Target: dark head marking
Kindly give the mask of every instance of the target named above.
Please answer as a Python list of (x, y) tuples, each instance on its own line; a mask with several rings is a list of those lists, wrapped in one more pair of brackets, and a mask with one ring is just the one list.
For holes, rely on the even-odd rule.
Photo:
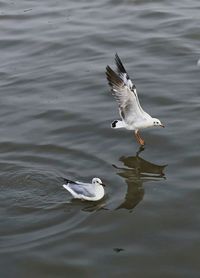
[(118, 121), (116, 120), (114, 121), (113, 121), (111, 125), (113, 129), (114, 128), (115, 128)]

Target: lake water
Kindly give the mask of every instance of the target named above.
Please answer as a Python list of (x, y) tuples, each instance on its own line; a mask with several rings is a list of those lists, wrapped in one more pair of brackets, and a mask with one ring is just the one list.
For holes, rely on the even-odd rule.
[[(200, 109), (200, 67), (196, 64), (200, 57), (200, 1), (138, 0), (66, 1), (62, 0), (10, 1), (2, 0), (0, 4), (0, 144), (0, 278), (8, 278), (113, 277), (126, 277), (147, 278), (167, 277), (194, 278), (199, 277), (200, 227), (200, 168), (199, 125)], [(166, 129), (154, 128), (141, 132), (147, 144), (141, 153), (131, 131), (110, 129), (110, 123), (119, 117), (116, 103), (110, 93), (105, 76), (106, 64), (112, 65), (116, 51), (121, 58), (129, 74), (135, 82), (142, 105), (147, 112), (165, 123)], [(107, 184), (105, 198), (97, 204), (72, 200), (70, 194), (62, 188), (62, 177), (89, 182), (95, 176), (99, 177)]]

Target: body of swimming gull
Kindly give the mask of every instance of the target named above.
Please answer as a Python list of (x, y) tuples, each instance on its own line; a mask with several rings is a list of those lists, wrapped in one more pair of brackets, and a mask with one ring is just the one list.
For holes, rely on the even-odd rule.
[(134, 130), (135, 136), (137, 141), (140, 145), (144, 145), (145, 143), (141, 137), (139, 133), (140, 130), (146, 128), (156, 126), (165, 127), (158, 118), (153, 118), (147, 113), (143, 110), (140, 104), (137, 93), (135, 84), (133, 83), (125, 69), (118, 55), (116, 53), (115, 57), (115, 61), (117, 68), (117, 72), (113, 71), (110, 66), (106, 66), (106, 74), (108, 82), (111, 87), (112, 93), (118, 103), (121, 120), (116, 120), (112, 122), (111, 127), (115, 129), (116, 128), (124, 128), (130, 130)]
[(92, 181), (92, 183), (85, 183), (77, 181), (73, 181), (66, 179), (63, 180), (67, 183), (62, 185), (64, 186), (63, 187), (70, 192), (73, 197), (78, 199), (92, 201), (97, 201), (103, 198), (104, 194), (104, 186), (105, 186), (99, 178), (93, 178)]

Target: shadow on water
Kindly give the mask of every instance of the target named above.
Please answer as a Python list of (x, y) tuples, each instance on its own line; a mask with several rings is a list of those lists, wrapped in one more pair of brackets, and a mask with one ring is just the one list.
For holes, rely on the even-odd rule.
[(95, 202), (76, 200), (78, 199), (72, 199), (72, 203), (78, 206), (83, 205), (84, 203), (84, 208), (80, 209), (83, 211), (88, 212), (93, 212), (101, 210), (109, 210), (104, 206), (106, 206), (105, 197), (101, 200), (96, 202)]
[(104, 211), (102, 210), (106, 211), (111, 210), (105, 206), (107, 206), (106, 199), (106, 197), (104, 196), (101, 200), (93, 202), (93, 201), (82, 200), (78, 199), (72, 199), (71, 201), (71, 205), (76, 206), (76, 207), (81, 209), (81, 211), (87, 212), (91, 212)]
[(112, 166), (121, 172), (116, 173), (125, 179), (127, 186), (127, 190), (125, 198), (121, 205), (116, 208), (117, 209), (125, 208), (126, 209), (131, 210), (138, 205), (141, 200), (143, 199), (144, 195), (144, 190), (143, 183), (149, 181), (156, 181), (162, 179), (166, 179), (165, 175), (163, 171), (167, 165), (157, 165), (144, 159), (140, 157), (140, 153), (144, 151), (144, 147), (140, 147), (138, 151), (135, 156), (131, 156), (127, 157), (122, 156), (119, 160), (123, 163), (125, 167), (119, 167), (115, 165)]

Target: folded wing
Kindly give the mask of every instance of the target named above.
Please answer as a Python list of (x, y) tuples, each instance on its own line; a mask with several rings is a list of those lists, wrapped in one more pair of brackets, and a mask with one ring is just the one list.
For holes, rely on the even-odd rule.
[(88, 185), (77, 183), (70, 183), (69, 182), (68, 187), (72, 190), (77, 194), (82, 195), (88, 197), (95, 197), (94, 191), (92, 187), (92, 185)]

